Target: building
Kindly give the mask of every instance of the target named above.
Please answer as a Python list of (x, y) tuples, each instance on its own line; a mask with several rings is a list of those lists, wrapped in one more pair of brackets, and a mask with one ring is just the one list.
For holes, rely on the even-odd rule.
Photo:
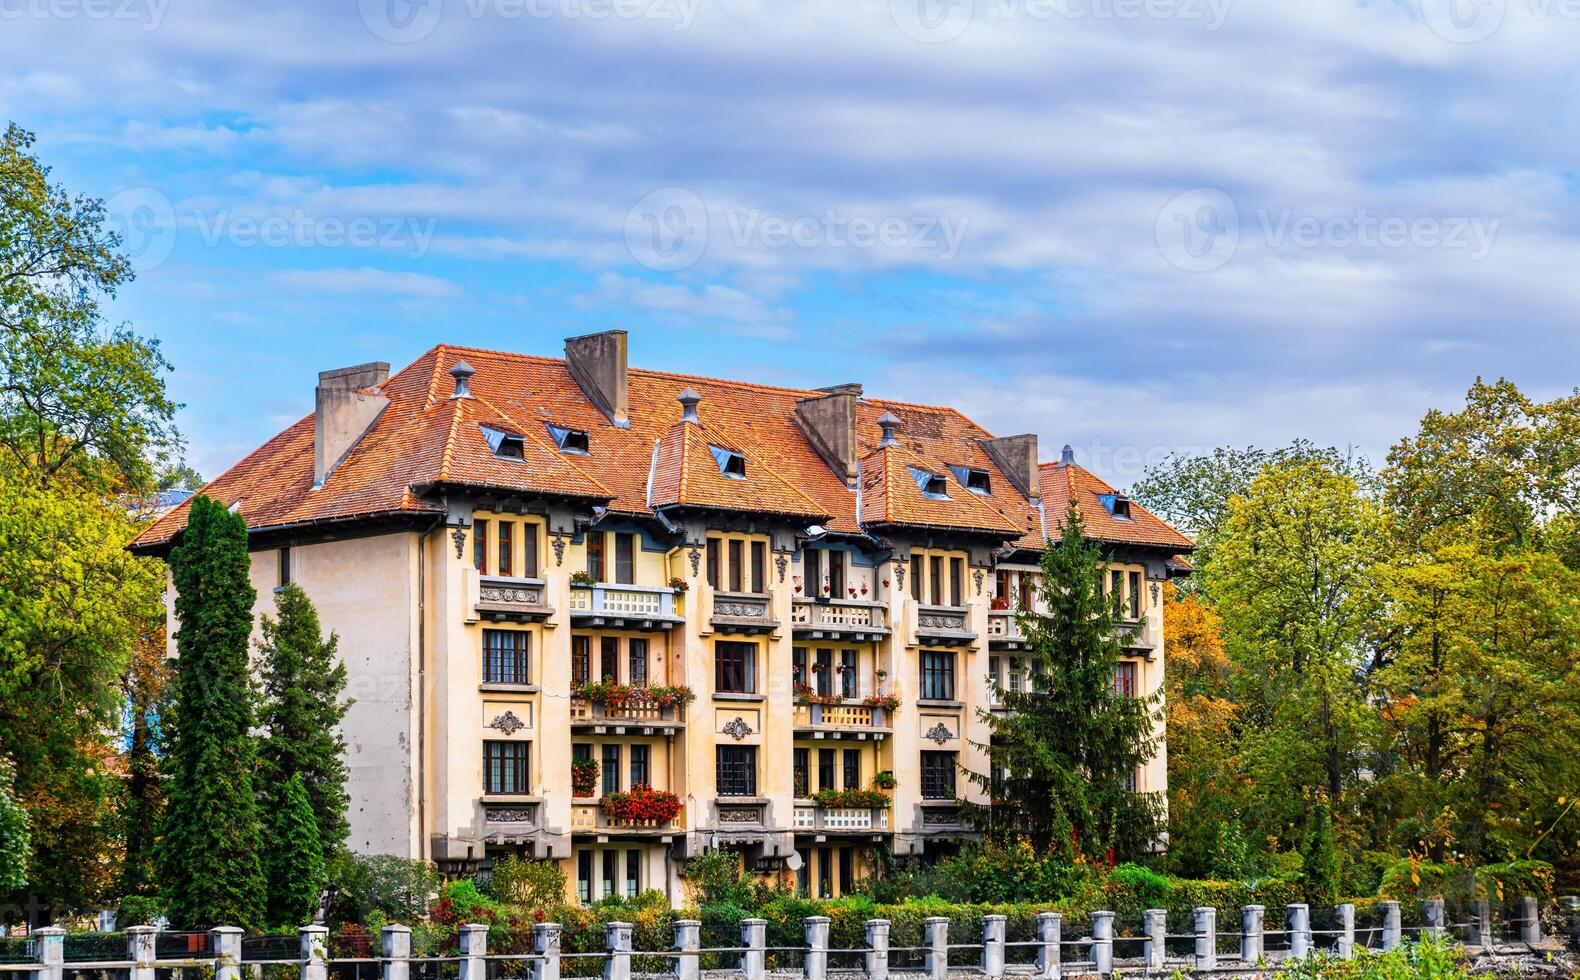
[[(1027, 676), (1012, 606), (1033, 592), (1038, 553), (1072, 500), (1113, 551), (1112, 588), (1140, 630), (1115, 684), (1128, 693), (1157, 690), (1165, 662), (1159, 589), (1191, 542), (1073, 462), (1040, 464), (1036, 435), (994, 437), (955, 410), (868, 398), (856, 383), (809, 391), (628, 369), (623, 331), (568, 339), (563, 360), (438, 346), (392, 377), (384, 363), (321, 373), (314, 414), (284, 430), (205, 489), (248, 521), (259, 614), (272, 613), (272, 589), (299, 581), (339, 638), (355, 703), (346, 717), (354, 850), (425, 858), (460, 869), (508, 852), (560, 860), (583, 899), (655, 887), (680, 899), (677, 872), (683, 860), (708, 848), (739, 848), (759, 871), (795, 872), (813, 893), (838, 894), (866, 874), (876, 846), (909, 855), (950, 846), (966, 834), (957, 803), (977, 792), (960, 770), (983, 771), (981, 705)], [(155, 522), (133, 548), (163, 555), (185, 523), (185, 504)], [(889, 796), (812, 799), (819, 790), (865, 790), (893, 775)], [(1162, 754), (1135, 779), (1141, 791), (1165, 789)], [(634, 785), (676, 794), (676, 800), (629, 793)]]

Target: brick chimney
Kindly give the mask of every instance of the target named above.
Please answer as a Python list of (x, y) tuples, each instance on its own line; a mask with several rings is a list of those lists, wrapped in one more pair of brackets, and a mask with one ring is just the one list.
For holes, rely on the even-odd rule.
[(381, 394), (367, 391), (383, 384), (389, 377), (390, 365), (386, 362), (373, 362), (320, 373), (315, 395), (314, 489), (320, 487), (332, 471), (352, 449), (389, 403), (389, 399)]
[(796, 421), (816, 451), (849, 486), (854, 487), (858, 478), (856, 424), (857, 401), (862, 392), (862, 385), (853, 383), (820, 389), (824, 394), (799, 400), (796, 405)]
[(565, 360), (572, 377), (610, 422), (619, 427), (628, 427), (627, 333), (621, 329), (565, 339)]
[(1040, 498), (1040, 485), (1038, 467), (1038, 437), (1034, 434), (1018, 435), (982, 440), (980, 444), (1021, 493), (1029, 499)]

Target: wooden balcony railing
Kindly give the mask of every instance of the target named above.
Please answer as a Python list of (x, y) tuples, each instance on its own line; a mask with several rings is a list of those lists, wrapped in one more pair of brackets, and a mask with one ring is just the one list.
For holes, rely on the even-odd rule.
[(828, 637), (856, 640), (877, 639), (889, 633), (887, 608), (884, 604), (862, 600), (831, 599), (826, 601), (799, 599), (792, 603), (791, 625), (797, 637), (817, 638)]
[(683, 713), (672, 706), (614, 706), (590, 703), (585, 699), (573, 696), (570, 703), (571, 724), (581, 726), (647, 726), (684, 727)]
[(683, 620), (677, 609), (677, 595), (673, 588), (653, 586), (599, 584), (595, 585), (572, 585), (569, 594), (568, 607), (573, 620), (580, 625), (608, 625), (617, 628), (631, 627), (653, 629), (668, 629)]
[(1020, 627), (1016, 609), (1008, 610), (991, 610), (988, 615), (987, 635), (991, 647), (995, 649), (1020, 649), (1027, 641)]
[(887, 832), (890, 828), (890, 812), (888, 808), (860, 809), (826, 808), (810, 803), (796, 803), (792, 828), (798, 831), (863, 832)]
[(856, 704), (813, 704), (797, 704), (794, 709), (793, 721), (796, 728), (804, 728), (845, 730), (858, 733), (888, 733), (889, 721), (885, 708)]

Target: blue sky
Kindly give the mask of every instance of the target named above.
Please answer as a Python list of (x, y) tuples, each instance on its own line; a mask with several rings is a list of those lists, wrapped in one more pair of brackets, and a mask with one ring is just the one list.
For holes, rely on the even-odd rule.
[(1532, 0), (342, 0), (248, 4), (184, 0), (0, 0), (0, 115), (38, 133), (38, 151), (71, 190), (109, 198), (141, 271), (114, 311), (164, 343), (193, 463), (210, 477), (311, 408), (316, 371), (374, 359), (401, 366), (438, 341), (553, 355), (567, 335), (614, 327), (630, 330), (633, 365), (811, 386), (858, 380), (881, 396), (956, 404), (998, 433), (1038, 431), (1048, 458), (1066, 441), (1096, 470), (1125, 485), (1161, 454), (1304, 437), (1380, 455), (1430, 407), (1456, 405), (1475, 376), (1506, 376), (1543, 398), (1576, 384), (1580, 233), (1574, 173), (1580, 4)]

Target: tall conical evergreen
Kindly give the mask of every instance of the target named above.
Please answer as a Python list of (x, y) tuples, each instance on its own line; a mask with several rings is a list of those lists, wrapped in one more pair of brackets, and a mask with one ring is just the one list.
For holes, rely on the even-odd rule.
[(311, 919), (325, 880), (325, 866), (316, 818), (301, 773), (293, 773), (285, 783), (278, 804), (272, 811), (270, 823), (270, 842), (265, 852), (267, 887), (267, 922), (274, 927), (292, 928), (307, 924)]
[[(291, 777), (300, 775), (315, 819), (324, 864), (328, 864), (344, 845), (348, 834), (345, 745), (338, 727), (350, 703), (339, 699), (346, 685), (346, 667), (336, 659), (338, 636), (322, 637), (316, 611), (305, 591), (290, 583), (274, 594), (278, 619), (263, 618), (261, 644), (263, 701), (260, 722), (266, 733), (259, 748), (265, 805), (271, 812), (283, 805), (282, 794)], [(266, 831), (270, 852), (287, 844)]]
[(169, 558), (176, 598), (178, 660), (169, 710), (162, 723), (170, 726), (169, 788), (159, 862), (168, 913), (176, 928), (193, 929), (224, 925), (255, 929), (263, 924), (264, 883), (259, 857), (259, 813), (253, 778), (256, 764), (248, 658), (255, 589), (250, 585), (246, 527), (243, 519), (207, 496), (194, 498), (185, 532)]
[(1115, 668), (1125, 654), (1128, 637), (1115, 602), (1102, 592), (1108, 569), (1100, 544), (1087, 541), (1080, 515), (1072, 508), (1066, 517), (1061, 541), (1042, 554), (1040, 596), (1048, 613), (1019, 612), (1020, 624), (1031, 653), (1032, 679), (1022, 690), (999, 690), (1003, 712), (977, 712), (993, 734), (985, 748), (994, 772), (969, 774), (972, 781), (990, 793), (992, 805), (965, 807), (966, 814), (997, 841), (1025, 838), (1040, 851), (1123, 860), (1150, 851), (1160, 832), (1161, 804), (1154, 794), (1137, 794), (1128, 788), (1132, 776), (1157, 751), (1152, 731), (1160, 716), (1160, 696), (1133, 698), (1115, 696)]

